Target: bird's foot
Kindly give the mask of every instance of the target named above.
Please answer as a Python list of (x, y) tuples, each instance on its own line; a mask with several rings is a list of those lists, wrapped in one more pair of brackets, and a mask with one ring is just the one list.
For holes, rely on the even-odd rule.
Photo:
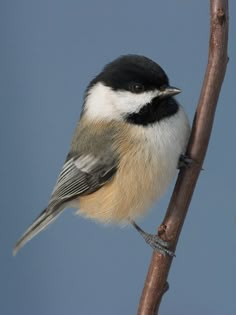
[(145, 233), (141, 234), (146, 242), (148, 244), (155, 250), (164, 255), (167, 255), (173, 257), (175, 256), (175, 253), (168, 249), (169, 247), (169, 242), (163, 241), (158, 235), (152, 234), (151, 234), (144, 232)]
[(167, 255), (173, 257), (175, 256), (174, 251), (173, 253), (170, 249), (169, 251), (170, 243), (161, 239), (158, 235), (152, 234), (147, 233), (140, 228), (134, 221), (130, 220), (130, 221), (133, 226), (140, 234), (144, 239), (148, 245), (149, 245), (155, 250), (164, 255)]
[[(191, 158), (187, 155), (185, 154), (181, 154), (179, 158), (178, 165), (178, 169), (188, 168), (189, 167), (194, 164), (199, 164), (199, 163)], [(201, 170), (204, 170), (202, 167)]]
[(186, 168), (192, 165), (194, 161), (193, 159), (192, 159), (188, 156), (184, 154), (181, 154), (179, 158), (178, 167), (178, 169)]

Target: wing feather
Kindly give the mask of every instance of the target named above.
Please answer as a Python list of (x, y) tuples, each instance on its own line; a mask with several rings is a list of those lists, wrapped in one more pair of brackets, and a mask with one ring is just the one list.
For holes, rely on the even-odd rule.
[[(97, 190), (111, 180), (115, 174), (117, 169), (119, 159), (115, 151), (112, 147), (112, 144), (116, 136), (116, 128), (112, 125), (106, 125), (106, 128), (103, 128), (104, 132), (92, 133), (84, 126), (82, 120), (78, 125), (78, 129), (72, 141), (72, 146), (65, 163), (60, 173), (54, 189), (48, 206), (31, 225), (22, 236), (17, 243), (14, 249), (14, 255), (26, 243), (56, 219), (66, 206), (67, 202), (81, 195), (89, 194)], [(90, 124), (88, 128), (92, 128)], [(93, 142), (93, 146), (89, 145)]]
[(65, 201), (71, 199), (75, 198), (81, 195), (88, 194), (92, 193), (98, 189), (108, 181), (112, 178), (116, 171), (117, 164), (115, 160), (110, 158), (106, 161), (104, 158), (100, 159), (90, 154), (77, 157), (73, 157), (68, 161), (64, 165), (58, 178), (57, 182), (53, 191), (49, 205), (49, 209), (51, 204), (60, 204)]

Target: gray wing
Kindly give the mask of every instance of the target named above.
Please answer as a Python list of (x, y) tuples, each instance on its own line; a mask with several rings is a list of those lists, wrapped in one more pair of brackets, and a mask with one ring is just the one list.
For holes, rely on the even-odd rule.
[(15, 245), (14, 254), (26, 243), (56, 219), (66, 206), (67, 201), (69, 201), (80, 196), (93, 193), (112, 179), (116, 172), (119, 161), (119, 158), (112, 145), (117, 135), (117, 131), (115, 125), (111, 124), (107, 124), (105, 128), (96, 133), (96, 129), (91, 129), (93, 126), (85, 124), (80, 120), (73, 138), (72, 143), (71, 150), (63, 167), (60, 173), (54, 189), (48, 206), (29, 227)]
[(59, 176), (51, 197), (48, 208), (53, 208), (60, 205), (65, 202), (73, 199), (77, 197), (82, 195), (89, 194), (97, 190), (107, 182), (113, 177), (116, 171), (117, 167), (117, 163), (116, 159), (110, 156), (105, 157), (103, 156), (95, 156), (90, 154), (72, 157), (65, 163)]
[(25, 232), (15, 245), (13, 252), (14, 256), (18, 251), (19, 249), (57, 218), (64, 208), (64, 203), (81, 195), (89, 194), (97, 190), (112, 178), (116, 172), (117, 166), (117, 160), (111, 155), (106, 155), (97, 157), (91, 154), (85, 154), (85, 155), (70, 157), (65, 163), (59, 176), (51, 197), (51, 199), (48, 206)]

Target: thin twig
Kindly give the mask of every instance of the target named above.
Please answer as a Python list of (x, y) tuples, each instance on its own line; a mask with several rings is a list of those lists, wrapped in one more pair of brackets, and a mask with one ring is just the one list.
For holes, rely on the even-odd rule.
[[(167, 211), (165, 218), (158, 231), (160, 236), (165, 240), (173, 242), (173, 250), (175, 249), (195, 187), (204, 160), (208, 145), (212, 128), (216, 106), (227, 66), (228, 58), (227, 53), (228, 31), (228, 0), (210, 0), (210, 11), (211, 15), (210, 24), (210, 34), (208, 63), (202, 88), (200, 97), (193, 124), (192, 131), (187, 151), (187, 155), (197, 163), (193, 163), (190, 168), (180, 171)], [(138, 315), (157, 315), (163, 294), (167, 286), (167, 279), (172, 261), (171, 257), (162, 255), (154, 251), (151, 261), (140, 301), (138, 311)]]

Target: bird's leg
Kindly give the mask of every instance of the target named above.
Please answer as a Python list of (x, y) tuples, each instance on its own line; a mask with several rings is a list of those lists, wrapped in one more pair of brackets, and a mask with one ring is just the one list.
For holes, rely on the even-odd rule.
[(175, 256), (174, 252), (173, 252), (168, 249), (170, 244), (169, 243), (169, 242), (162, 240), (158, 235), (152, 234), (147, 233), (138, 226), (134, 221), (130, 219), (130, 222), (133, 226), (140, 234), (143, 237), (147, 244), (148, 244), (155, 250), (159, 252), (164, 255), (168, 255), (172, 257)]
[(185, 168), (189, 167), (194, 161), (188, 156), (184, 154), (181, 154), (179, 158), (178, 167), (178, 169)]

